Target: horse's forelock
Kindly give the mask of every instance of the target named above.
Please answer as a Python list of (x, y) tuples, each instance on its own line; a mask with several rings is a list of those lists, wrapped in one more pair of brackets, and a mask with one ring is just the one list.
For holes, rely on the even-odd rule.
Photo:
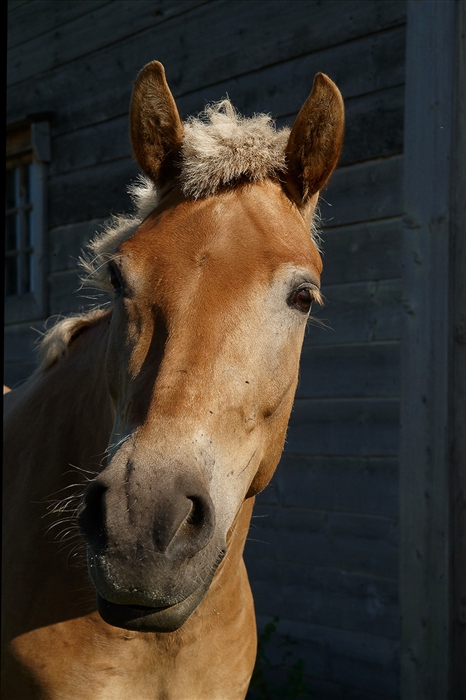
[[(189, 118), (184, 124), (184, 137), (181, 156), (180, 183), (185, 196), (194, 199), (214, 195), (222, 188), (246, 181), (257, 182), (268, 178), (277, 179), (286, 171), (285, 151), (290, 132), (287, 127), (277, 130), (270, 115), (259, 113), (248, 119), (239, 114), (227, 98), (219, 102), (209, 105), (196, 117)], [(128, 189), (136, 212), (131, 216), (115, 216), (91, 241), (79, 261), (82, 271), (81, 280), (84, 285), (112, 292), (108, 279), (107, 265), (121, 243), (131, 237), (141, 223), (159, 203), (159, 194), (155, 186), (149, 178), (141, 175)], [(315, 217), (311, 227), (311, 237), (318, 248), (320, 239)]]
[(180, 178), (184, 194), (195, 199), (214, 194), (222, 187), (234, 184), (241, 180), (254, 182), (270, 178), (276, 178), (286, 169), (285, 150), (290, 131), (287, 127), (276, 131), (273, 121), (269, 115), (259, 114), (251, 118), (242, 117), (228, 100), (222, 101), (208, 106), (198, 117), (191, 117), (185, 122), (184, 129), (185, 133), (182, 149), (182, 166)]

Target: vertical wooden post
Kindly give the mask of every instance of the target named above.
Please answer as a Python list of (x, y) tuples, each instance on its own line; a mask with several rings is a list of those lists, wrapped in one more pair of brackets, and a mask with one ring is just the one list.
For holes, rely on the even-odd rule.
[(464, 641), (459, 606), (464, 575), (458, 568), (465, 565), (465, 553), (461, 549), (461, 538), (464, 534), (464, 462), (464, 424), (461, 436), (460, 417), (464, 420), (464, 369), (459, 367), (464, 347), (454, 340), (455, 314), (460, 313), (460, 293), (464, 295), (464, 256), (466, 229), (459, 224), (466, 190), (458, 191), (465, 159), (464, 140), (458, 145), (459, 120), (455, 118), (460, 88), (460, 21), (464, 22), (464, 3), (456, 1), (408, 0), (404, 170), (403, 276), (403, 307), (400, 473), (400, 601), (402, 618), (401, 693), (403, 700), (459, 700), (464, 697), (465, 652), (457, 647), (461, 637)]
[(455, 25), (457, 50), (455, 73), (456, 85), (453, 106), (454, 113), (452, 161), (452, 194), (450, 205), (453, 265), (452, 269), (453, 279), (452, 320), (453, 324), (452, 381), (451, 461), (452, 475), (452, 533), (453, 541), (452, 564), (452, 648), (451, 697), (455, 700), (466, 699), (466, 2), (457, 2), (457, 12)]

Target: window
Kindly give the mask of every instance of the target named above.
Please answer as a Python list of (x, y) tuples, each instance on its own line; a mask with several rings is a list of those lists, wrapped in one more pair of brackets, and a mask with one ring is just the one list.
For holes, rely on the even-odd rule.
[(7, 128), (6, 160), (5, 283), (5, 322), (14, 323), (41, 318), (46, 314), (44, 279), (45, 195), (46, 164), (50, 159), (49, 123), (46, 119), (39, 116), (37, 120), (25, 120)]

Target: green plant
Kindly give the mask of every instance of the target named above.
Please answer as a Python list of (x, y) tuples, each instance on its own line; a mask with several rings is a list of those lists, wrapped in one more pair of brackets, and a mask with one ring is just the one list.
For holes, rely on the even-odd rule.
[[(311, 699), (311, 692), (304, 680), (304, 661), (300, 658), (295, 658), (293, 648), (298, 643), (288, 635), (279, 635), (277, 629), (278, 617), (274, 616), (273, 620), (266, 625), (258, 638), (258, 646), (256, 663), (251, 680), (247, 697), (248, 700), (294, 700), (299, 698)], [(275, 663), (271, 660), (269, 651), (272, 647), (279, 652), (279, 659)]]

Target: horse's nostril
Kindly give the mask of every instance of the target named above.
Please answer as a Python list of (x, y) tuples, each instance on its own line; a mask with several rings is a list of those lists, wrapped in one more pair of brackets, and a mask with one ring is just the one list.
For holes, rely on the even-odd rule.
[(78, 510), (77, 523), (81, 534), (88, 543), (103, 549), (106, 545), (105, 524), (105, 508), (104, 497), (107, 487), (98, 482), (94, 481), (89, 484), (85, 491), (80, 505)]
[(202, 525), (205, 519), (205, 513), (203, 505), (200, 498), (195, 497), (188, 497), (188, 500), (191, 500), (192, 504), (191, 509), (186, 519), (186, 523), (195, 527), (203, 526)]
[(191, 509), (184, 521), (185, 528), (184, 535), (190, 543), (200, 549), (207, 545), (211, 538), (215, 527), (215, 514), (213, 504), (208, 494), (192, 496), (187, 497), (191, 504)]

